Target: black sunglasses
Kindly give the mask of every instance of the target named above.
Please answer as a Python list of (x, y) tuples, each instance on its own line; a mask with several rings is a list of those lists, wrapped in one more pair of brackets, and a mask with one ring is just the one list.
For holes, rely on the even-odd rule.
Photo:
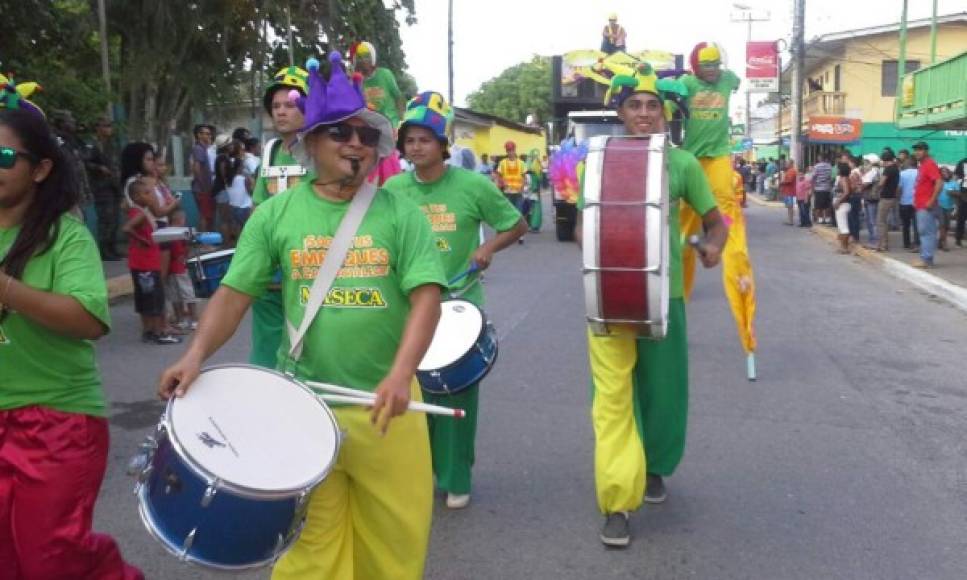
[(10, 169), (15, 165), (18, 157), (22, 157), (30, 162), (36, 162), (37, 158), (35, 155), (25, 152), (18, 151), (10, 147), (0, 147), (0, 169)]
[(339, 124), (325, 126), (323, 130), (328, 137), (334, 141), (341, 143), (345, 143), (350, 141), (354, 132), (357, 136), (361, 144), (366, 147), (377, 147), (381, 134), (381, 130), (366, 126), (358, 126), (345, 123), (337, 123)]

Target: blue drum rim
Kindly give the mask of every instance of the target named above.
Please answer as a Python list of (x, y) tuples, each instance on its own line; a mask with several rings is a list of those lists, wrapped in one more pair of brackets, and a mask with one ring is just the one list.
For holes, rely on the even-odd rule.
[(149, 511), (150, 507), (147, 496), (148, 491), (146, 483), (141, 483), (138, 492), (138, 512), (142, 523), (152, 537), (159, 542), (166, 551), (181, 561), (222, 572), (234, 572), (265, 568), (273, 564), (294, 545), (301, 535), (303, 524), (287, 543), (283, 545), (277, 553), (271, 557), (248, 564), (232, 565), (218, 563), (196, 557), (184, 552), (182, 548), (174, 546), (169, 540), (162, 535)]
[(334, 414), (321, 398), (299, 380), (276, 370), (249, 364), (236, 364), (227, 363), (204, 367), (200, 373), (223, 368), (248, 368), (276, 375), (294, 384), (312, 396), (314, 400), (325, 412), (332, 422), (335, 432), (335, 446), (333, 458), (319, 475), (302, 486), (282, 490), (266, 491), (239, 485), (221, 478), (206, 469), (183, 448), (174, 432), (171, 420), (175, 398), (169, 399), (161, 422), (167, 439), (176, 453), (184, 462), (187, 468), (204, 480), (208, 485), (220, 490), (226, 490), (245, 499), (263, 500), (284, 499), (302, 494), (312, 490), (324, 481), (332, 471), (337, 463), (342, 441), (342, 435)]
[[(432, 390), (424, 388), (420, 381), (421, 390), (427, 393), (435, 395), (453, 395), (461, 393), (472, 385), (481, 382), (493, 369), (499, 357), (499, 343), (497, 336), (495, 327), (493, 336), (494, 348), (493, 358), (490, 363), (485, 367), (484, 371), (480, 376), (463, 387), (455, 390)], [(469, 357), (473, 354), (474, 350), (473, 348), (456, 361), (444, 367), (437, 369), (417, 371), (417, 375), (433, 372), (438, 372), (442, 374), (446, 371), (451, 370), (462, 364)], [(486, 315), (483, 330), (474, 343), (475, 346), (479, 343), (481, 338), (487, 331), (489, 323)], [(464, 302), (470, 302), (462, 299), (452, 299)], [(484, 311), (477, 307), (482, 313)]]

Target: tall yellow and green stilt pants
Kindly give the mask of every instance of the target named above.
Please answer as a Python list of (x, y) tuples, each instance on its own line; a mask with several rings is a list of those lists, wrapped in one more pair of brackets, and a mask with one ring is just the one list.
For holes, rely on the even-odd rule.
[[(340, 429), (346, 433), (335, 468), (311, 495), (305, 527), (294, 547), (281, 558), (273, 570), (272, 580), (314, 580), (318, 579), (363, 580), (418, 580), (422, 578), (429, 539), (432, 514), (432, 481), (426, 421), (422, 414), (410, 412), (393, 420), (385, 437), (370, 422), (370, 410), (360, 407), (333, 408)], [(419, 388), (415, 380), (411, 391), (413, 400), (420, 401)]]
[(613, 325), (609, 336), (596, 336), (589, 331), (589, 352), (593, 386), (592, 419), (595, 437), (595, 484), (599, 510), (605, 514), (635, 510), (641, 505), (645, 491), (646, 472), (664, 476), (672, 474), (683, 456), (685, 444), (688, 402), (688, 376), (687, 333), (684, 300), (674, 297), (670, 300), (668, 332), (665, 339), (658, 341), (639, 339), (632, 327)]

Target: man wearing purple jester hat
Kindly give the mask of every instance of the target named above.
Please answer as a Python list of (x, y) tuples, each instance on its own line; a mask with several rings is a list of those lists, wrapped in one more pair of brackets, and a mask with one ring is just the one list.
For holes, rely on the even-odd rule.
[[(160, 377), (160, 397), (183, 396), (206, 360), (231, 337), (253, 300), (265, 292), (277, 270), (281, 269), (284, 313), (291, 332), (282, 340), (289, 357), (281, 366), (300, 380), (342, 385), (375, 393), (372, 411), (354, 405), (332, 408), (345, 439), (330, 474), (311, 494), (305, 526), (295, 546), (282, 557), (273, 571), (273, 579), (333, 578), (422, 579), (431, 521), (432, 483), (427, 424), (422, 416), (404, 413), (411, 399), (419, 400), (420, 390), (413, 376), (430, 343), (440, 314), (440, 296), (447, 283), (430, 228), (421, 210), (409, 200), (376, 188), (366, 175), (394, 148), (392, 127), (385, 117), (366, 108), (359, 78), (347, 79), (337, 52), (329, 55), (330, 75), (326, 82), (315, 59), (309, 61), (309, 95), (297, 99), (306, 119), (299, 135), (317, 176), (263, 202), (246, 225), (229, 270), (203, 316), (197, 334), (184, 356)], [(312, 287), (330, 247), (338, 245), (337, 228), (362, 207), (363, 216), (336, 277), (315, 317)], [(371, 199), (368, 209), (361, 201)]]

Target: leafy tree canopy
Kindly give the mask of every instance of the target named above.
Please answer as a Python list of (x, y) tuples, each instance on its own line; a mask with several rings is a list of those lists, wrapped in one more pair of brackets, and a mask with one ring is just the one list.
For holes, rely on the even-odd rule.
[(534, 115), (539, 122), (549, 119), (551, 115), (551, 82), (550, 59), (546, 57), (534, 56), (531, 61), (518, 64), (505, 70), (496, 77), (483, 83), (480, 88), (468, 96), (468, 103), (473, 110), (498, 116), (521, 123), (525, 121), (528, 115)]

